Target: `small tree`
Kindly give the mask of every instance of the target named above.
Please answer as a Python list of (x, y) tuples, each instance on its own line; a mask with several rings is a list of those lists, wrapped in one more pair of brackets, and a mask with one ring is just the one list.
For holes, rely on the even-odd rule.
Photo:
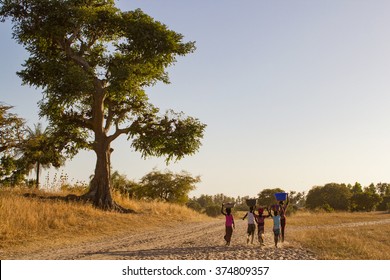
[(52, 136), (48, 128), (45, 129), (44, 130), (40, 122), (32, 128), (28, 127), (27, 129), (25, 138), (19, 147), (19, 153), (21, 154), (21, 158), (19, 159), (23, 164), (26, 170), (31, 171), (29, 170), (35, 169), (36, 177), (35, 183), (37, 188), (39, 188), (39, 184), (40, 172), (42, 168), (49, 168), (52, 166), (58, 168), (64, 164), (65, 159), (58, 150), (55, 144), (55, 140)]
[(16, 115), (9, 111), (14, 107), (5, 105), (0, 102), (0, 182), (7, 183), (12, 185), (21, 181), (24, 177), (24, 172), (21, 167), (16, 157), (17, 152), (17, 148), (20, 144), (23, 139), (24, 120)]
[(154, 170), (143, 177), (140, 182), (140, 186), (137, 190), (137, 195), (139, 198), (144, 197), (182, 204), (188, 203), (188, 196), (189, 192), (195, 189), (195, 184), (200, 182), (200, 176), (193, 177), (188, 173), (184, 171), (178, 174), (175, 174), (170, 171), (161, 172)]
[(364, 191), (366, 192), (357, 193), (352, 195), (351, 200), (351, 211), (367, 211), (367, 212), (375, 210), (376, 206), (378, 206), (382, 200), (382, 199), (378, 194), (370, 192), (371, 191)]
[(1, 103), (0, 104), (0, 154), (5, 154), (10, 155), (14, 154), (14, 150), (20, 143), (23, 138), (24, 119), (20, 118), (15, 114), (9, 112), (9, 110), (13, 108), (12, 106), (7, 106)]
[(40, 104), (40, 115), (47, 117), (61, 147), (71, 156), (82, 148), (94, 150), (97, 158), (91, 188), (84, 198), (91, 199), (95, 206), (105, 209), (125, 210), (113, 201), (110, 190), (110, 162), (112, 150), (111, 145), (119, 136), (126, 135), (128, 140), (132, 140), (131, 146), (144, 157), (153, 156), (165, 156), (167, 161), (180, 159), (196, 152), (199, 148), (205, 126), (196, 119), (169, 110), (165, 115), (159, 114), (159, 109), (149, 103), (145, 89), (159, 82), (170, 83), (166, 68), (176, 63), (176, 57), (185, 55), (195, 50), (194, 42), (183, 42), (183, 36), (169, 29), (164, 25), (139, 10), (124, 12), (116, 8), (114, 0), (23, 0), (0, 0), (0, 20), (11, 19), (13, 24), (13, 37), (31, 54), (24, 64), (24, 69), (18, 73), (24, 84), (42, 88), (44, 93)]
[(139, 184), (134, 181), (128, 179), (125, 175), (121, 174), (117, 171), (116, 171), (111, 174), (111, 183), (112, 189), (118, 192), (122, 195), (126, 197), (133, 198), (138, 188), (140, 187)]

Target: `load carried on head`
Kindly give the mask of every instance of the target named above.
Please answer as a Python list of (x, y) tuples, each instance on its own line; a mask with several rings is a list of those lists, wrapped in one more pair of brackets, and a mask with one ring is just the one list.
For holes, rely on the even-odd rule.
[(235, 202), (224, 202), (223, 205), (225, 208), (233, 208), (235, 204)]
[(255, 207), (257, 202), (257, 199), (246, 199), (246, 203), (248, 207)]
[(274, 194), (277, 201), (283, 201), (287, 200), (287, 193), (283, 192), (278, 192), (280, 193), (276, 193)]
[[(282, 201), (286, 201), (287, 199), (287, 193), (284, 192), (274, 193), (275, 198), (279, 204)], [(271, 209), (274, 211), (277, 210), (278, 212), (280, 205), (278, 204), (273, 204), (275, 205), (271, 205)]]

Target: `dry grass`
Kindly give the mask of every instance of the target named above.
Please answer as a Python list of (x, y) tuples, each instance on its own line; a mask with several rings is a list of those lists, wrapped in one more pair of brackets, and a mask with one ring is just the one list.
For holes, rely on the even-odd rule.
[[(138, 214), (124, 214), (101, 211), (94, 208), (90, 205), (76, 202), (68, 202), (57, 200), (49, 200), (37, 198), (28, 198), (21, 195), (28, 190), (7, 190), (1, 189), (0, 194), (0, 256), (4, 253), (17, 250), (32, 250), (44, 243), (51, 246), (71, 244), (126, 232), (137, 232), (163, 224), (168, 224), (183, 220), (194, 221), (208, 220), (208, 218), (182, 206), (159, 202), (146, 202), (124, 199), (116, 196), (116, 200), (123, 206), (136, 210)], [(39, 191), (38, 195), (49, 195)], [(61, 195), (59, 192), (51, 195)]]
[[(390, 223), (381, 224), (361, 225), (355, 223), (381, 221), (385, 219), (390, 219), (390, 214), (386, 214), (382, 212), (374, 212), (371, 213), (300, 213), (289, 218), (286, 232), (288, 240), (312, 251), (316, 253), (320, 259), (337, 260), (370, 260), (375, 260), (379, 259), (390, 260)], [(340, 224), (345, 226), (339, 227)]]
[(390, 215), (387, 215), (382, 212), (356, 212), (352, 213), (348, 212), (336, 212), (332, 213), (322, 212), (318, 212), (300, 211), (296, 214), (292, 215), (288, 220), (289, 225), (294, 226), (299, 226), (303, 225), (307, 226), (328, 225), (334, 225), (347, 223), (367, 221), (379, 221), (385, 218), (390, 218)]

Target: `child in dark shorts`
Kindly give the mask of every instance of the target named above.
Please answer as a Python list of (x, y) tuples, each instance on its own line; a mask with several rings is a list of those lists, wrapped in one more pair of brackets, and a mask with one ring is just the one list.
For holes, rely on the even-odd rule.
[(252, 206), (250, 206), (250, 211), (246, 213), (244, 217), (242, 219), (244, 220), (247, 216), (248, 218), (247, 236), (247, 244), (249, 243), (249, 239), (251, 236), (251, 244), (253, 244), (255, 229), (256, 229), (255, 222), (255, 218), (254, 207)]

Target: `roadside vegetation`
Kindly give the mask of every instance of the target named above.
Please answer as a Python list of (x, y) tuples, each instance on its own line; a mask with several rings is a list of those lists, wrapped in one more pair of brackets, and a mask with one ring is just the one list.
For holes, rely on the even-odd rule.
[[(64, 191), (49, 193), (38, 190), (33, 190), (21, 188), (6, 189), (2, 188), (0, 192), (0, 245), (0, 258), (3, 253), (9, 253), (16, 250), (31, 250), (35, 248), (42, 247), (42, 243), (49, 248), (53, 246), (64, 246), (80, 242), (91, 241), (108, 236), (127, 233), (132, 234), (175, 224), (184, 221), (188, 222), (205, 221), (211, 219), (184, 206), (163, 202), (134, 200), (115, 195), (116, 199), (124, 205), (135, 210), (135, 214), (123, 214), (112, 211), (101, 211), (90, 204), (79, 201), (68, 201), (64, 199), (68, 193)], [(30, 195), (25, 196), (26, 192)]]

